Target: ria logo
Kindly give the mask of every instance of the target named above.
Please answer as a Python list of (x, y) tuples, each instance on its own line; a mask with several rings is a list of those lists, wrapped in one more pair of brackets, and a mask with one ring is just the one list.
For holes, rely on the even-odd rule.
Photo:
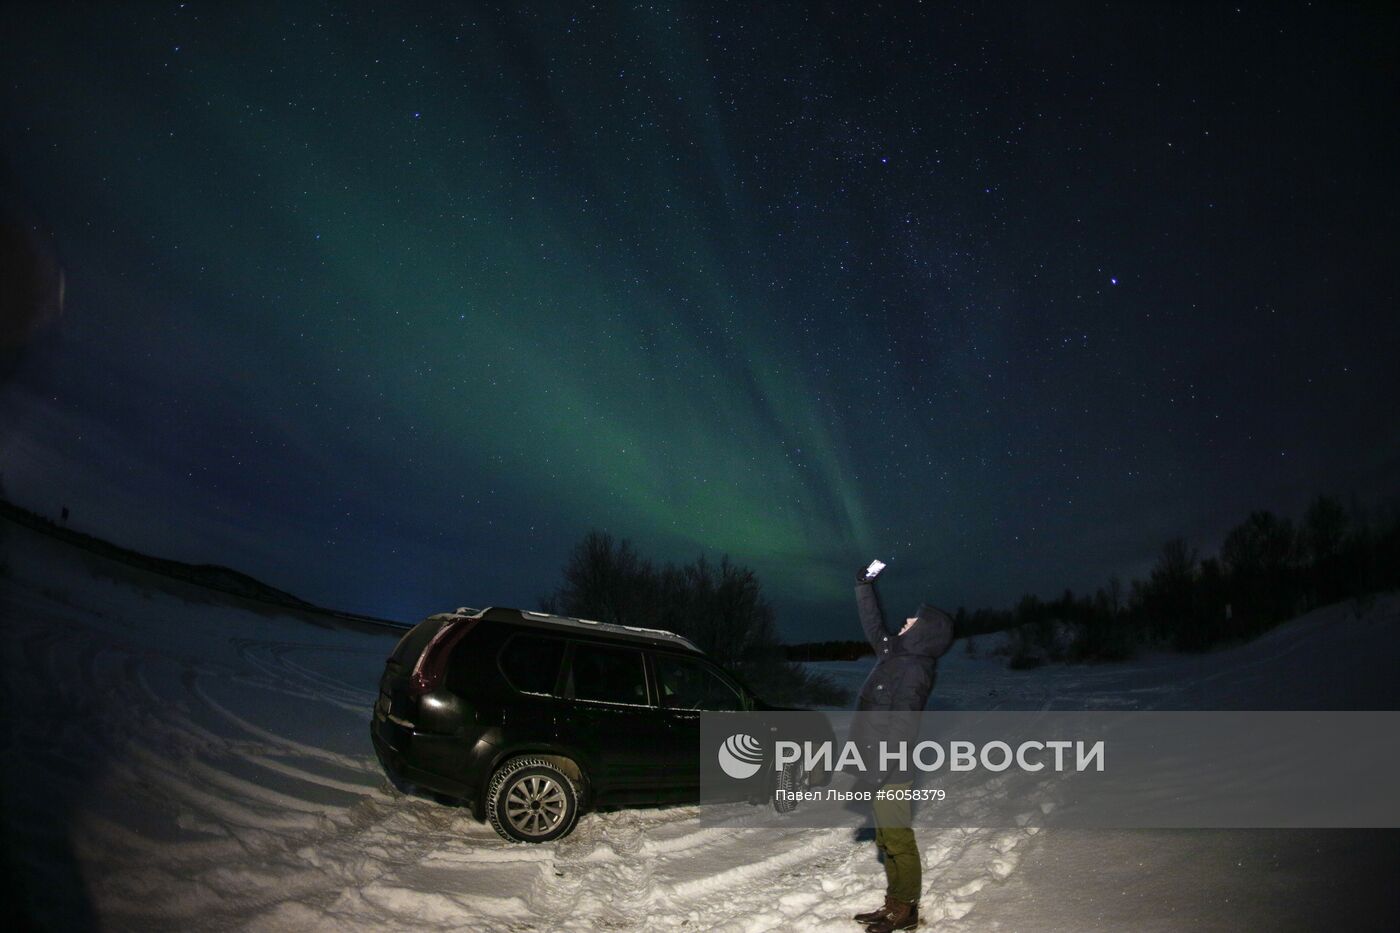
[(743, 780), (751, 777), (759, 771), (763, 757), (762, 747), (756, 739), (746, 733), (736, 733), (725, 740), (718, 752), (718, 761), (725, 774), (736, 780)]

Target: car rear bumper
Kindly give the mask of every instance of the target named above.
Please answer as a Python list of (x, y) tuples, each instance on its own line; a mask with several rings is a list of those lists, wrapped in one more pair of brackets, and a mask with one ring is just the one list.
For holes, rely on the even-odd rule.
[(463, 752), (461, 740), (417, 733), (386, 720), (376, 719), (370, 724), (370, 736), (377, 756), (384, 770), (396, 786), (411, 785), (428, 791), (469, 800), (477, 794), (474, 782), (442, 773), (445, 769), (461, 776), (465, 769), (460, 768)]

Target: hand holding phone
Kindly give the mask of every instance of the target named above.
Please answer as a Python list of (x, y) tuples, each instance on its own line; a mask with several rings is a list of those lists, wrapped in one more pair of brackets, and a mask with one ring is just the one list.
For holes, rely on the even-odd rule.
[(872, 582), (886, 567), (887, 564), (877, 559), (871, 562), (864, 572), (865, 579)]

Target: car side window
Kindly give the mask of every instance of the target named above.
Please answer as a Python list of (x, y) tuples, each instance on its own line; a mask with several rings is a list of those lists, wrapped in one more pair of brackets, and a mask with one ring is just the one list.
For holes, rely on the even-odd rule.
[(648, 705), (643, 657), (639, 650), (580, 643), (573, 645), (568, 682), (568, 692), (574, 699), (634, 705)]
[(566, 643), (562, 639), (530, 635), (516, 635), (509, 640), (502, 651), (500, 658), (501, 669), (509, 683), (521, 693), (554, 694)]
[(744, 709), (743, 698), (735, 688), (708, 665), (695, 659), (668, 655), (655, 655), (654, 660), (662, 703), (666, 708), (714, 711), (740, 711)]

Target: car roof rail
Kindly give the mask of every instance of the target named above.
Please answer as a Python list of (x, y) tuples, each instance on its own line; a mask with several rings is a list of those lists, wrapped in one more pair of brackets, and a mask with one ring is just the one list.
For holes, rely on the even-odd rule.
[(489, 621), (520, 622), (537, 625), (600, 633), (662, 646), (672, 646), (699, 653), (703, 653), (692, 641), (678, 634), (665, 630), (596, 621), (548, 613), (504, 607), (490, 607), (478, 610), (462, 607), (450, 615), (466, 616), (485, 619)]

